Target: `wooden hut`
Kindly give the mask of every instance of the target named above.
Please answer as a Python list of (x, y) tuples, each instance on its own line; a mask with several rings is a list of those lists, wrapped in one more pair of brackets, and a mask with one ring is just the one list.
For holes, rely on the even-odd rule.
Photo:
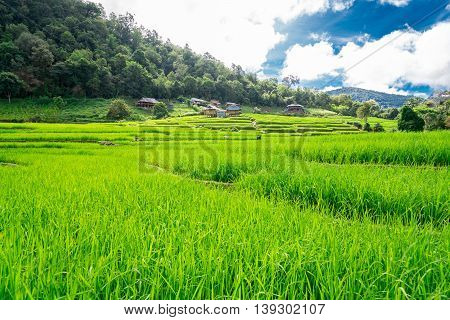
[(191, 105), (203, 106), (207, 106), (208, 104), (208, 102), (204, 100), (196, 98), (191, 98), (190, 101)]
[(300, 114), (302, 115), (305, 114), (305, 109), (302, 105), (296, 104), (293, 104), (289, 105), (285, 108), (284, 113), (287, 114), (291, 115)]
[(233, 103), (227, 103), (226, 106), (226, 112), (227, 116), (231, 117), (234, 116), (239, 116), (241, 113), (241, 109), (240, 105)]
[(214, 117), (225, 118), (227, 115), (226, 111), (222, 109), (212, 105), (206, 106), (208, 107), (203, 108), (202, 114), (203, 114), (209, 117)]
[(220, 102), (221, 101), (215, 100), (211, 100), (210, 103), (210, 105), (215, 106), (217, 107), (221, 105)]
[(205, 107), (202, 112), (205, 115), (209, 117), (217, 117), (217, 111), (220, 109), (215, 106), (211, 105), (210, 105), (206, 107)]
[(153, 109), (156, 104), (158, 102), (156, 99), (152, 98), (142, 98), (135, 104), (139, 107), (149, 109)]

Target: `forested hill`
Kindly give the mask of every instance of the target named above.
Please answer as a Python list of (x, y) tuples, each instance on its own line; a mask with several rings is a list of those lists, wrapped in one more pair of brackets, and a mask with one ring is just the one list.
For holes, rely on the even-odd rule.
[(102, 6), (94, 3), (77, 0), (0, 0), (0, 71), (4, 77), (18, 76), (21, 88), (12, 96), (69, 96), (106, 97), (125, 96), (137, 98), (143, 96), (168, 99), (183, 96), (193, 96), (209, 99), (214, 98), (222, 100), (261, 105), (283, 106), (287, 103), (297, 102), (309, 106), (324, 107), (330, 104), (330, 98), (327, 94), (304, 89), (291, 89), (286, 85), (279, 84), (275, 79), (257, 80), (256, 75), (244, 72), (242, 68), (234, 65), (230, 69), (207, 53), (201, 55), (193, 52), (188, 46), (180, 47), (160, 37), (156, 31), (143, 29), (136, 24), (132, 15), (111, 15), (107, 17)]
[(354, 100), (363, 102), (372, 99), (378, 102), (380, 106), (385, 107), (400, 107), (412, 96), (406, 96), (393, 94), (389, 94), (381, 92), (350, 87), (346, 87), (326, 92), (331, 95), (338, 95), (345, 94), (350, 96)]

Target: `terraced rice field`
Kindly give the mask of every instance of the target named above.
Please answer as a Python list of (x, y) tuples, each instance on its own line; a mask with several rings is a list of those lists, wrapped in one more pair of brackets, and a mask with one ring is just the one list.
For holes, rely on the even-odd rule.
[[(448, 169), (450, 158), (450, 132), (400, 133), (362, 133), (352, 130), (347, 118), (301, 118), (264, 115), (245, 115), (239, 118), (211, 119), (195, 116), (154, 121), (107, 124), (0, 124), (0, 299), (11, 299), (448, 299), (450, 295), (449, 251), (450, 247)], [(387, 122), (382, 124), (388, 130), (396, 124)]]

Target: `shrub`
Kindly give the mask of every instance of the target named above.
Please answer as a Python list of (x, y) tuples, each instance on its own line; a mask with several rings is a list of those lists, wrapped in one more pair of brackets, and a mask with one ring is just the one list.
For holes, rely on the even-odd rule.
[(162, 102), (159, 102), (155, 105), (154, 110), (154, 115), (156, 119), (161, 119), (167, 117), (169, 114), (168, 108), (167, 108), (166, 104)]
[(35, 104), (40, 105), (45, 105), (43, 106), (51, 104), (53, 100), (47, 96), (40, 96), (34, 100)]
[(370, 124), (367, 122), (366, 122), (363, 127), (363, 130), (369, 132), (372, 130)]
[(42, 118), (38, 115), (37, 115), (30, 117), (28, 121), (28, 122), (37, 123), (43, 122)]
[(380, 123), (376, 123), (374, 126), (373, 131), (376, 132), (384, 132), (385, 130), (381, 124)]
[(359, 122), (354, 122), (350, 124), (354, 124), (352, 125), (354, 126), (358, 129), (361, 130), (363, 127), (361, 123)]
[(410, 107), (408, 106), (403, 106), (400, 112), (400, 116), (398, 122), (398, 129), (401, 131), (423, 131), (425, 123), (423, 119), (419, 117), (415, 111)]
[(126, 118), (130, 116), (131, 113), (125, 101), (121, 99), (116, 99), (111, 102), (108, 113), (107, 114), (107, 119), (116, 120), (121, 120)]
[(59, 97), (55, 97), (52, 99), (52, 103), (54, 107), (58, 108), (62, 108), (66, 106), (66, 103), (62, 97), (58, 96)]

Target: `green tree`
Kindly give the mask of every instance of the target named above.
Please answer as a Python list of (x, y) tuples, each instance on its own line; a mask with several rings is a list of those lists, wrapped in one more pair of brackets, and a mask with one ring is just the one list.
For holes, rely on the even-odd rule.
[(4, 42), (0, 43), (0, 70), (2, 70), (9, 71), (20, 67), (23, 62), (23, 58), (20, 54), (19, 48), (12, 42), (11, 41), (7, 42)]
[(370, 113), (372, 105), (369, 101), (365, 101), (356, 111), (356, 114), (358, 118), (362, 119), (365, 121), (367, 121), (367, 119), (370, 115)]
[(185, 80), (183, 81), (186, 94), (193, 95), (197, 92), (198, 84), (197, 79), (189, 75), (183, 79)]
[(5, 96), (8, 98), (9, 104), (11, 101), (11, 97), (18, 94), (23, 90), (24, 86), (24, 82), (17, 77), (14, 73), (8, 72), (1, 72), (0, 75), (0, 94), (1, 96)]
[(155, 105), (154, 110), (154, 115), (156, 119), (161, 119), (166, 117), (169, 116), (169, 112), (167, 107), (165, 103), (161, 102), (159, 102)]
[(425, 101), (423, 98), (415, 97), (411, 97), (413, 98), (409, 98), (404, 104), (404, 106), (409, 106), (407, 107), (413, 108), (417, 107)]
[(64, 31), (60, 36), (60, 42), (62, 46), (64, 46), (65, 49), (69, 51), (70, 49), (70, 51), (74, 49), (76, 44), (76, 40), (72, 33), (69, 31)]
[(290, 88), (294, 86), (296, 86), (300, 84), (300, 78), (297, 76), (293, 75), (289, 75), (285, 77), (284, 77), (282, 81), (288, 88)]
[(70, 81), (73, 86), (78, 86), (83, 88), (85, 95), (89, 86), (88, 84), (91, 79), (95, 78), (98, 67), (93, 59), (93, 55), (91, 51), (83, 49), (84, 50), (75, 50), (68, 58), (65, 64), (67, 68), (68, 74), (70, 74), (71, 81)]
[(370, 111), (369, 109), (369, 114), (373, 116), (378, 116), (379, 112), (380, 114), (381, 109), (380, 105), (374, 100), (372, 99), (367, 101), (366, 101), (362, 104), (365, 104), (369, 105)]
[(125, 101), (121, 99), (116, 99), (111, 102), (107, 115), (107, 118), (111, 120), (121, 120), (126, 118), (130, 116), (131, 113)]
[(447, 113), (443, 110), (432, 110), (435, 112), (430, 112), (425, 114), (423, 117), (425, 124), (424, 129), (429, 131), (434, 130), (445, 129), (445, 126), (447, 118)]
[(423, 131), (425, 123), (423, 119), (419, 117), (417, 113), (410, 107), (409, 106), (405, 106), (401, 108), (398, 124), (398, 129), (401, 131)]
[(42, 45), (38, 46), (32, 48), (31, 58), (30, 56), (31, 61), (34, 66), (43, 70), (47, 69), (53, 63), (54, 59), (54, 57), (48, 46)]
[(394, 120), (399, 114), (399, 110), (396, 108), (390, 108), (386, 113), (386, 119)]
[(135, 98), (142, 97), (144, 93), (150, 90), (152, 85), (152, 81), (147, 71), (138, 63), (133, 61), (126, 62), (126, 66), (120, 75), (120, 88), (119, 92), (123, 95)]

